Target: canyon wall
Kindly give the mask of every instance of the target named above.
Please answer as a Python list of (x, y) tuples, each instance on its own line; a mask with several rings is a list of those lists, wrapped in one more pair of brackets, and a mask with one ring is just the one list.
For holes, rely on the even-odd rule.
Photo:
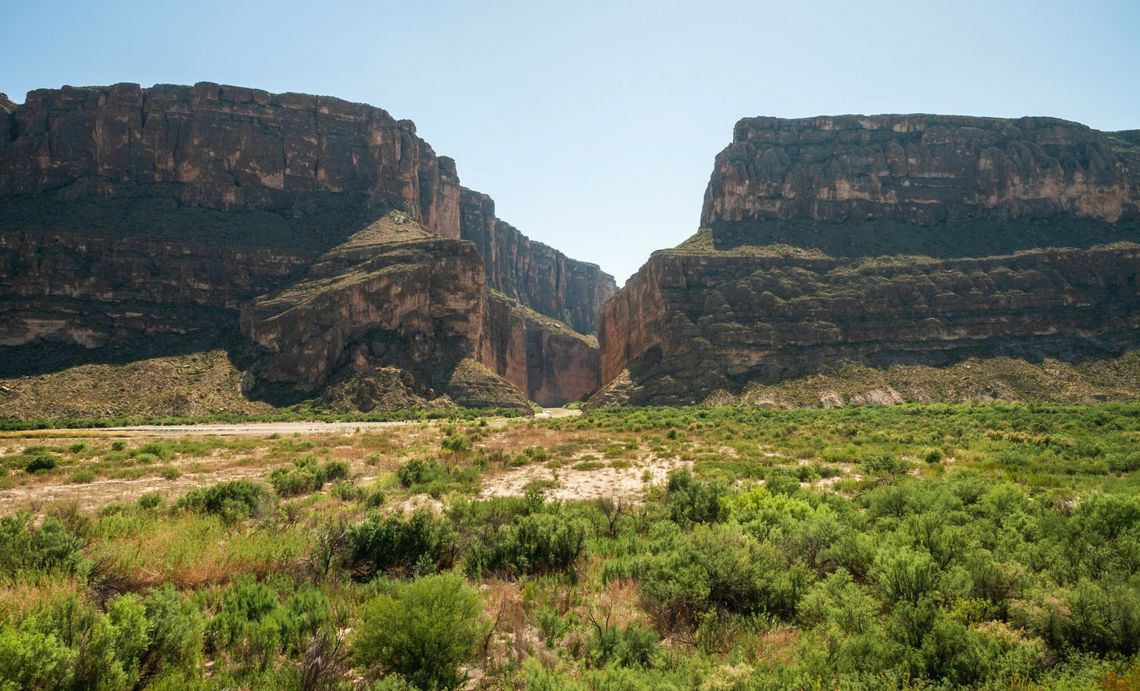
[(594, 333), (604, 304), (617, 290), (613, 277), (601, 271), (598, 265), (572, 260), (546, 245), (530, 240), (514, 227), (496, 217), (494, 202), (489, 196), (463, 188), (460, 197), (460, 219), (461, 237), (475, 243), (486, 262), (488, 284), (496, 290), (538, 312), (562, 321), (582, 333)]
[(1134, 132), (1104, 133), (1049, 117), (1008, 120), (943, 116), (843, 116), (792, 120), (749, 118), (737, 123), (733, 143), (718, 156), (705, 197), (701, 232), (675, 249), (658, 252), (605, 307), (600, 330), (602, 382), (621, 381), (621, 400), (639, 403), (696, 403), (715, 393), (738, 394), (753, 383), (770, 384), (831, 369), (844, 362), (880, 367), (905, 364), (943, 366), (974, 357), (1058, 358), (1071, 361), (1118, 354), (1140, 344), (1140, 213), (1140, 152)]
[[(613, 292), (613, 280), (592, 265), (575, 262), (495, 219), (491, 199), (461, 188), (453, 160), (436, 154), (407, 120), (397, 120), (380, 108), (328, 98), (202, 83), (144, 88), (134, 84), (32, 91), (23, 105), (0, 99), (0, 350), (7, 375), (53, 367), (44, 353), (68, 352), (63, 361), (127, 360), (161, 342), (174, 351), (206, 344), (244, 352), (248, 390), (310, 397), (363, 369), (411, 368), (397, 379), (411, 391), (403, 400), (428, 401), (461, 388), (475, 399), (499, 396), (514, 406), (523, 391), (554, 405), (579, 398), (598, 384), (598, 351), (569, 346), (590, 341), (576, 334), (563, 348), (564, 318), (583, 330), (594, 330), (602, 302)], [(523, 354), (509, 357), (493, 350), (490, 330), (511, 331), (518, 320), (493, 320), (491, 287), (500, 290), (546, 318), (528, 320)], [(479, 228), (461, 223), (461, 197), (491, 212)], [(503, 380), (493, 387), (446, 381), (458, 372), (469, 378)], [(359, 408), (373, 406), (358, 386), (351, 398)], [(517, 356), (531, 366), (508, 366)]]

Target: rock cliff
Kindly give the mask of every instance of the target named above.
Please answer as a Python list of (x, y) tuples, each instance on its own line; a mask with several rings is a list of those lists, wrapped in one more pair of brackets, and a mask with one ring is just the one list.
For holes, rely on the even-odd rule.
[(750, 118), (737, 124), (733, 143), (717, 157), (702, 213), (703, 230), (676, 249), (657, 253), (605, 307), (600, 333), (603, 382), (614, 382), (606, 400), (672, 403), (700, 401), (718, 392), (733, 396), (756, 384), (773, 384), (833, 368), (845, 362), (874, 367), (917, 364), (941, 367), (976, 357), (1058, 358), (1069, 361), (1117, 354), (1140, 345), (1140, 213), (1140, 152), (1134, 133), (1101, 133), (1077, 124), (1046, 118), (1011, 120), (941, 116), (846, 116), (793, 120)]
[[(493, 201), (460, 187), (455, 165), (417, 136), (414, 124), (374, 107), (330, 98), (201, 83), (190, 87), (133, 85), (32, 91), (22, 105), (0, 98), (0, 344), (4, 376), (56, 369), (74, 361), (130, 361), (133, 356), (222, 346), (241, 354), (248, 391), (316, 395), (352, 376), (407, 384), (408, 396), (376, 399), (428, 401), (449, 391), (467, 391), (469, 402), (502, 395), (506, 404), (520, 404), (520, 390), (551, 404), (579, 398), (598, 384), (598, 353), (584, 338), (554, 320), (567, 319), (583, 330), (593, 330), (602, 301), (613, 292), (613, 281), (594, 266), (575, 262), (494, 219)], [(493, 350), (491, 334), (511, 331), (526, 322), (524, 349), (509, 357)], [(547, 317), (496, 321), (497, 287), (521, 303), (508, 311), (516, 317), (525, 306)], [(477, 198), (490, 215), (475, 225), (461, 222), (461, 199)], [(350, 398), (366, 408), (375, 404), (357, 386)], [(509, 368), (517, 374), (491, 387), (474, 380), (503, 377)]]
[(463, 188), (460, 197), (460, 219), (461, 237), (475, 243), (485, 260), (488, 284), (505, 295), (540, 313), (562, 321), (582, 333), (596, 333), (598, 320), (605, 302), (617, 291), (613, 277), (601, 271), (597, 265), (572, 260), (546, 245), (532, 241), (512, 226), (496, 217), (494, 202), (489, 196)]

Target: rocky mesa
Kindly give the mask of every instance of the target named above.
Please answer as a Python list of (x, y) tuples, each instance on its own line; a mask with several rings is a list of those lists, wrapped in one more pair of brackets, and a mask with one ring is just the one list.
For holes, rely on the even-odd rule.
[[(598, 385), (599, 357), (595, 341), (579, 332), (596, 331), (601, 304), (616, 290), (611, 276), (535, 242), (495, 217), (491, 199), (460, 187), (455, 162), (434, 152), (408, 120), (397, 120), (381, 109), (331, 98), (202, 83), (191, 86), (140, 87), (134, 84), (32, 91), (22, 105), (0, 99), (0, 349), (6, 378), (55, 371), (84, 362), (128, 362), (143, 356), (226, 347), (253, 395), (321, 396), (332, 386), (338, 402), (365, 409), (391, 401), (422, 403), (463, 390), (469, 403), (524, 405), (528, 394), (549, 405), (579, 399)], [(364, 377), (375, 385), (356, 388), (345, 398), (343, 382)], [(394, 397), (386, 390), (395, 381), (407, 391)], [(472, 388), (470, 378), (498, 382)]]
[(605, 307), (600, 332), (603, 381), (610, 384), (597, 401), (672, 403), (746, 399), (748, 390), (832, 371), (846, 364), (879, 368), (924, 365), (926, 373), (971, 359), (1016, 358), (1034, 362), (1112, 358), (1140, 344), (1140, 212), (1140, 139), (1135, 132), (1103, 133), (1078, 124), (1049, 118), (1004, 119), (914, 115), (825, 117), (797, 120), (749, 117), (736, 125), (733, 141), (717, 158), (705, 196), (701, 231), (677, 248), (657, 253)]

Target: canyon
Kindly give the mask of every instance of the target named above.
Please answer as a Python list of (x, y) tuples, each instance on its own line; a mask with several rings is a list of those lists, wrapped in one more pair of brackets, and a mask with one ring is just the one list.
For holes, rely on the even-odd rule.
[(354, 410), (421, 405), (557, 405), (582, 398), (598, 386), (600, 367), (595, 332), (601, 307), (617, 286), (597, 266), (572, 260), (497, 218), (491, 198), (460, 186), (454, 160), (434, 153), (409, 120), (397, 120), (381, 109), (331, 98), (201, 83), (190, 86), (124, 84), (31, 91), (23, 104), (0, 101), (0, 377), (30, 376), (91, 362), (131, 362), (147, 357), (225, 348), (241, 374), (243, 394), (279, 403), (315, 398)]
[[(417, 136), (415, 125), (375, 107), (332, 98), (202, 83), (190, 86), (124, 84), (32, 91), (21, 105), (0, 96), (0, 416), (51, 415), (44, 395), (69, 374), (130, 365), (131, 381), (167, 415), (257, 410), (307, 401), (338, 410), (362, 411), (451, 406), (556, 406), (589, 398), (590, 405), (729, 403), (808, 405), (958, 400), (1068, 400), (1133, 399), (1140, 382), (1133, 352), (1140, 343), (1140, 131), (1104, 132), (1050, 117), (1010, 119), (933, 115), (828, 116), (802, 119), (744, 118), (714, 163), (696, 234), (675, 248), (656, 251), (622, 289), (596, 265), (571, 259), (498, 218), (493, 198), (460, 185), (456, 164)], [(161, 385), (180, 371), (205, 372), (228, 391), (207, 405)], [(123, 389), (111, 385), (105, 400), (56, 406), (59, 415), (107, 414)], [(99, 384), (70, 387), (74, 398), (99, 398)], [(165, 374), (147, 380), (145, 362)]]

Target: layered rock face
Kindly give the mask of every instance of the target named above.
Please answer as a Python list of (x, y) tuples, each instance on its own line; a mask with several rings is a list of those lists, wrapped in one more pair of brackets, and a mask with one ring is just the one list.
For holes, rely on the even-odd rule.
[(702, 226), (729, 229), (733, 223), (809, 220), (818, 223), (858, 223), (890, 221), (922, 226), (967, 223), (990, 219), (1000, 221), (1045, 219), (1062, 215), (1110, 223), (1137, 219), (1140, 178), (1135, 171), (1140, 156), (1126, 140), (1131, 133), (1102, 133), (1075, 123), (1049, 118), (996, 119), (953, 116), (914, 115), (910, 116), (842, 116), (805, 119), (749, 118), (737, 123), (732, 143), (717, 156), (701, 216)]
[(562, 323), (540, 314), (501, 294), (490, 292), (487, 297), (484, 327), (480, 358), (490, 369), (524, 391), (529, 399), (546, 407), (580, 399), (598, 388), (600, 368), (598, 343), (596, 339), (577, 332)]
[(581, 333), (593, 333), (605, 302), (617, 291), (613, 277), (601, 271), (597, 265), (572, 260), (546, 245), (532, 241), (512, 226), (496, 217), (494, 202), (489, 196), (463, 188), (460, 197), (460, 219), (461, 237), (475, 243), (486, 262), (488, 284), (494, 289), (540, 313), (562, 321)]
[[(163, 85), (145, 89), (133, 84), (35, 91), (0, 124), (0, 196), (10, 198), (49, 193), (55, 202), (93, 197), (171, 197), (183, 205), (231, 211), (268, 210), (292, 215), (317, 216), (318, 212), (356, 212), (361, 208), (399, 208), (441, 236), (458, 238), (458, 180), (452, 160), (438, 156), (416, 135), (413, 122), (396, 120), (381, 109), (331, 98), (297, 94), (273, 94), (253, 89), (200, 83), (191, 87)], [(328, 244), (344, 238), (332, 218), (326, 223), (315, 222), (311, 232), (325, 236)]]
[[(598, 352), (559, 346), (568, 327), (548, 318), (530, 319), (523, 350), (509, 357), (492, 349), (491, 331), (511, 332), (519, 320), (495, 321), (489, 287), (499, 286), (536, 311), (590, 328), (614, 283), (595, 266), (574, 262), (495, 220), (490, 199), (461, 189), (453, 160), (437, 155), (415, 132), (414, 124), (373, 107), (329, 98), (200, 83), (194, 86), (120, 86), (33, 91), (21, 106), (0, 98), (0, 343), (9, 376), (44, 361), (43, 352), (66, 349), (74, 360), (124, 360), (158, 339), (174, 350), (196, 343), (255, 351), (246, 384), (249, 391), (311, 396), (356, 376), (372, 383), (352, 387), (354, 405), (367, 408), (386, 396), (360, 393), (395, 381), (408, 390), (401, 400), (417, 402), (463, 390), (469, 402), (522, 404), (528, 391), (552, 404), (579, 398), (598, 384)], [(463, 232), (460, 209), (463, 195), (479, 197), (491, 214), (477, 231)], [(516, 365), (518, 359), (549, 363), (552, 369)], [(511, 250), (490, 256), (480, 254), (501, 246)]]
[(1100, 133), (1073, 123), (1041, 118), (1006, 120), (936, 116), (848, 116), (805, 120), (747, 119), (737, 125), (733, 144), (718, 156), (701, 217), (706, 228), (677, 249), (657, 253), (605, 307), (600, 333), (603, 382), (621, 380), (622, 401), (672, 403), (699, 402), (715, 392), (739, 393), (753, 383), (769, 384), (825, 370), (846, 362), (882, 367), (900, 364), (948, 365), (972, 357), (1008, 356), (1073, 360), (1119, 353), (1140, 344), (1140, 245), (1140, 217), (1137, 212), (1140, 163), (1133, 133)]

